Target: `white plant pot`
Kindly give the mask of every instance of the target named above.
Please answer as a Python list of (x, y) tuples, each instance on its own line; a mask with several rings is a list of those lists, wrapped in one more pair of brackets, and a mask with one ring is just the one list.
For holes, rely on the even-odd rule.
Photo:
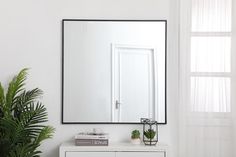
[(141, 142), (140, 138), (136, 139), (131, 139), (131, 143), (134, 144), (138, 144), (136, 145), (141, 144)]

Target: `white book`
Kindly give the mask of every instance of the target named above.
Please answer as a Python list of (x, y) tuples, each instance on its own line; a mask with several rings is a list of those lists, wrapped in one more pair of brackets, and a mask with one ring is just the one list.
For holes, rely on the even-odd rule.
[(108, 146), (109, 140), (107, 139), (76, 139), (75, 141), (75, 145), (80, 146)]
[(109, 139), (109, 135), (107, 134), (91, 135), (93, 134), (77, 134), (76, 136), (75, 134), (75, 139)]

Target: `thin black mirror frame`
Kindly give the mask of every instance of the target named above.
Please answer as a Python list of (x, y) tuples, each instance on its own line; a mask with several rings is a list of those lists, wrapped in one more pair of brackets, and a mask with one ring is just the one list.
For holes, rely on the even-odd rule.
[(127, 20), (115, 19), (117, 20), (111, 19), (113, 20), (109, 19), (62, 19), (62, 59), (61, 57), (62, 65), (62, 77), (61, 95), (61, 101), (62, 105), (61, 112), (61, 123), (64, 124), (143, 124), (140, 122), (101, 122), (64, 122), (64, 22), (67, 21), (99, 21), (110, 22), (108, 21), (114, 22), (112, 21), (119, 22), (164, 22), (165, 24), (165, 122), (159, 123), (160, 122), (156, 123), (159, 125), (163, 125), (167, 124), (167, 20)]

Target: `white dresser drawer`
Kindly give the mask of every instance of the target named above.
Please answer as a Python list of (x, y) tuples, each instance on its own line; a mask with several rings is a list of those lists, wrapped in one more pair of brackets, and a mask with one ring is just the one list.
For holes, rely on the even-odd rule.
[(129, 143), (112, 143), (108, 145), (110, 146), (75, 146), (75, 144), (71, 142), (66, 142), (68, 143), (63, 143), (60, 147), (60, 153), (59, 157), (168, 157), (167, 149), (167, 145), (159, 143), (155, 146), (146, 146), (143, 144), (138, 145), (134, 145)]
[(165, 153), (163, 152), (116, 152), (116, 157), (165, 157)]
[(66, 152), (66, 157), (115, 157), (115, 152)]

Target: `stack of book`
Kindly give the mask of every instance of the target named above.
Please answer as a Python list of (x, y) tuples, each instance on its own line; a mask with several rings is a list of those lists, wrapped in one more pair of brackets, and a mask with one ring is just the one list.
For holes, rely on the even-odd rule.
[(108, 134), (104, 133), (97, 134), (93, 133), (80, 133), (75, 136), (75, 145), (78, 146), (108, 146), (109, 142), (109, 138)]

